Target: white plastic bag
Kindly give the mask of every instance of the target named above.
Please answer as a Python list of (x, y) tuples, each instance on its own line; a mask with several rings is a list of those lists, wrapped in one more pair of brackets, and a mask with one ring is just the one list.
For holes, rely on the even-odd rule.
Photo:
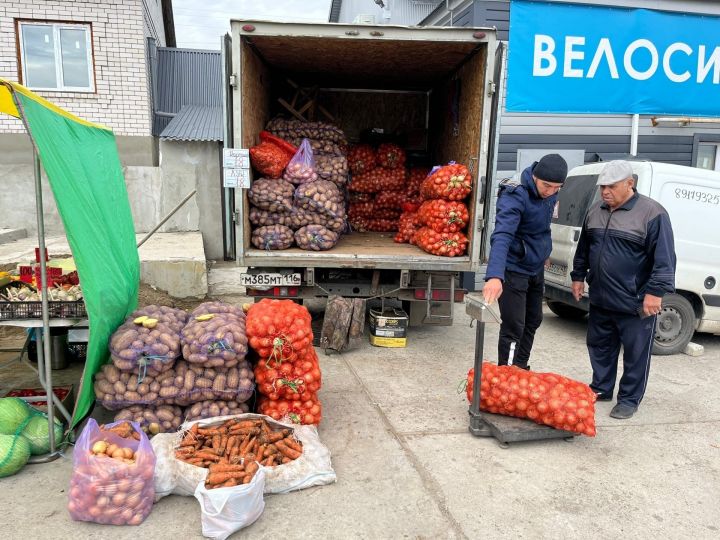
[(179, 433), (165, 434), (158, 434), (150, 440), (156, 455), (155, 479), (156, 501), (165, 496), (172, 494), (187, 496), (192, 496), (198, 483), (204, 482), (209, 470), (186, 463), (175, 458), (175, 451), (184, 436), (184, 432), (191, 428), (194, 423), (198, 423), (202, 426), (219, 424), (233, 417), (242, 420), (263, 418), (270, 424), (278, 428), (293, 428), (294, 436), (304, 445), (301, 457), (287, 464), (270, 467), (261, 467), (265, 473), (265, 493), (285, 493), (310, 487), (330, 484), (336, 482), (336, 475), (332, 467), (330, 451), (321, 443), (315, 426), (278, 422), (267, 416), (250, 413), (245, 414), (215, 417), (184, 423)]
[(255, 522), (263, 512), (265, 505), (263, 495), (265, 480), (264, 470), (259, 469), (249, 484), (233, 487), (209, 489), (205, 488), (204, 482), (198, 483), (193, 496), (200, 502), (201, 512), (202, 534), (208, 538), (223, 540), (227, 538), (235, 532)]

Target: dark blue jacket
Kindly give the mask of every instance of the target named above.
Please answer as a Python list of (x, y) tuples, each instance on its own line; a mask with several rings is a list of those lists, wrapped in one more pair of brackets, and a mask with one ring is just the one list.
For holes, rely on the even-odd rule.
[(645, 196), (635, 193), (631, 199), (611, 213), (607, 203), (598, 200), (589, 210), (584, 223), (574, 258), (571, 276), (573, 281), (588, 280), (590, 304), (610, 310), (635, 314), (640, 310), (646, 293), (661, 297), (674, 291), (676, 261), (673, 233), (668, 214), (660, 204)]
[(495, 226), (491, 238), (491, 248), (485, 280), (496, 278), (504, 280), (506, 270), (526, 275), (536, 275), (544, 271), (544, 264), (552, 250), (552, 245), (550, 225), (557, 195), (542, 199), (538, 193), (532, 175), (537, 162), (522, 172), (520, 185), (502, 185), (498, 196)]

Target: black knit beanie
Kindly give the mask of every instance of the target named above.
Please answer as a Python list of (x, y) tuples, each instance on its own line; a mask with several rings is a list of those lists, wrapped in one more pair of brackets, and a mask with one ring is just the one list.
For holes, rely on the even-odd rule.
[(534, 176), (543, 181), (563, 184), (567, 176), (568, 168), (566, 161), (558, 154), (549, 154), (542, 157), (535, 167), (532, 172)]

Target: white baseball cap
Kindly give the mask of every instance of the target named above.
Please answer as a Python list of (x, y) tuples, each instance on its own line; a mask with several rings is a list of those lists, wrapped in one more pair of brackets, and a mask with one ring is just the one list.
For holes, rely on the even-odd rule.
[(597, 183), (598, 186), (605, 186), (614, 184), (621, 181), (634, 178), (632, 168), (629, 162), (624, 160), (614, 160), (606, 164), (599, 175)]

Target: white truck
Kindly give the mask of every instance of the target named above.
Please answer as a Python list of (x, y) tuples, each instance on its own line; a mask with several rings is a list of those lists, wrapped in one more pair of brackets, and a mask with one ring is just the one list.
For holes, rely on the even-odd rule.
[(474, 174), (474, 189), (468, 204), (471, 218), (467, 234), (470, 242), (467, 255), (452, 258), (429, 255), (413, 245), (393, 243), (393, 234), (355, 232), (342, 236), (338, 244), (328, 251), (310, 252), (295, 248), (279, 251), (268, 251), (252, 247), (247, 190), (236, 188), (234, 206), (236, 259), (239, 266), (248, 268), (242, 278), (250, 295), (296, 298), (324, 297), (334, 293), (349, 297), (382, 297), (400, 299), (410, 313), (410, 324), (452, 324), (453, 302), (461, 302), (465, 291), (460, 286), (460, 274), (479, 272), (486, 242), (487, 204), (493, 162), (500, 61), (501, 52), (494, 29), (287, 23), (241, 20), (232, 20), (231, 93), (232, 147), (249, 148), (259, 143), (258, 134), (277, 113), (289, 114), (280, 100), (290, 101), (294, 89), (303, 88), (330, 114), (352, 143), (364, 132), (404, 133), (410, 158), (430, 166), (455, 161), (466, 164)]
[[(664, 297), (662, 312), (658, 315), (653, 354), (675, 354), (684, 350), (695, 331), (720, 334), (720, 173), (697, 168), (645, 161), (633, 161), (632, 166), (636, 179), (637, 191), (660, 202), (668, 212), (673, 228), (677, 260), (676, 279), (676, 293)], [(572, 298), (570, 273), (582, 225), (589, 206), (600, 197), (596, 182), (605, 163), (594, 163), (572, 169), (559, 195), (558, 212), (551, 225), (553, 244), (550, 267), (545, 272), (547, 305), (557, 315), (564, 318), (583, 318), (589, 308), (586, 296), (579, 304)]]

